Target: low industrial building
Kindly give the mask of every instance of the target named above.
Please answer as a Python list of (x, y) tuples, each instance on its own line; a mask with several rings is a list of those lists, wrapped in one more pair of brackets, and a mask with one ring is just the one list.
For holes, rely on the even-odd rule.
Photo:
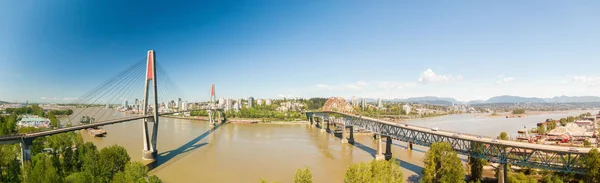
[(23, 116), (19, 122), (17, 124), (18, 126), (25, 127), (45, 128), (51, 127), (50, 126), (50, 121), (48, 118), (44, 118), (36, 116)]

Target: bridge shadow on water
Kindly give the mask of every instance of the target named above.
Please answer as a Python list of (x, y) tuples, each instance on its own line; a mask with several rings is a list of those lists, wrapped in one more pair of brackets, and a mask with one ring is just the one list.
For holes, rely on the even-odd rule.
[(157, 171), (161, 169), (170, 165), (171, 164), (176, 162), (187, 155), (186, 153), (209, 144), (205, 142), (204, 143), (196, 144), (203, 139), (226, 123), (220, 123), (214, 127), (195, 138), (184, 144), (176, 149), (159, 153), (158, 154), (155, 161), (147, 165), (150, 171)]

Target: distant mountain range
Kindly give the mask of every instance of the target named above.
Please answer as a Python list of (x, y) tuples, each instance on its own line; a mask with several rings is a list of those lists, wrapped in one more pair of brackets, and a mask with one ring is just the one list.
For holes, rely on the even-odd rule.
[(10, 102), (0, 101), (0, 104), (5, 104)]
[[(517, 96), (501, 95), (503, 96), (498, 96), (492, 97), (487, 100), (475, 100), (466, 102), (462, 102), (457, 100), (453, 98), (445, 97), (426, 96), (424, 97), (414, 97), (403, 99), (398, 99), (384, 100), (387, 101), (402, 102), (421, 103), (439, 105), (466, 104), (474, 104), (497, 103), (575, 103), (596, 102), (600, 102), (600, 97), (594, 96), (559, 96), (551, 98), (524, 97)], [(366, 99), (369, 101), (376, 101), (376, 99)]]

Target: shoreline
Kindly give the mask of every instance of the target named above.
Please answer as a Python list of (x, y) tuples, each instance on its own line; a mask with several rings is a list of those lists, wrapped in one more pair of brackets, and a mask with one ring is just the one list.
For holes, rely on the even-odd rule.
[[(232, 118), (234, 119), (229, 119), (225, 122), (227, 123), (238, 124), (308, 124), (310, 123), (306, 120), (288, 121), (273, 120), (275, 121), (264, 121), (261, 119), (240, 119)], [(207, 117), (197, 117), (199, 118), (194, 117), (190, 117), (172, 116), (160, 116), (162, 117), (178, 119), (192, 120), (197, 121), (208, 121)]]

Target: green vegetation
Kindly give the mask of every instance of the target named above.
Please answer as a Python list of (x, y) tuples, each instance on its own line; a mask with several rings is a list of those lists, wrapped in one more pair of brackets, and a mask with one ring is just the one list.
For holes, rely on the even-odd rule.
[(590, 147), (591, 146), (591, 142), (590, 141), (586, 139), (585, 141), (584, 139), (583, 145), (584, 143), (584, 147)]
[[(226, 112), (225, 115), (228, 118), (242, 118), (261, 119), (266, 122), (267, 121), (277, 120), (282, 121), (291, 121), (299, 119), (304, 119), (304, 115), (297, 111), (278, 111), (275, 109), (283, 103), (291, 100), (284, 99), (282, 100), (276, 100), (270, 105), (255, 106), (252, 108), (243, 108), (236, 112), (232, 110)], [(307, 100), (303, 99), (298, 100), (294, 102), (304, 105), (304, 110), (318, 110), (323, 106), (327, 99), (325, 98), (312, 98)], [(189, 112), (191, 116), (208, 116), (208, 111), (203, 110)]]
[(509, 140), (509, 137), (507, 133), (505, 132), (501, 132), (499, 136), (498, 135), (498, 139), (503, 140)]
[[(404, 179), (403, 175), (400, 169), (399, 163), (395, 161), (395, 158), (392, 158), (388, 161), (378, 160), (374, 160), (370, 162), (355, 164), (349, 166), (346, 172), (344, 179), (344, 183), (378, 183), (382, 182), (389, 183), (403, 183)], [(308, 168), (296, 170), (294, 177), (294, 183), (312, 183), (313, 181), (312, 174)], [(264, 179), (260, 179), (258, 183), (269, 183), (269, 181)], [(273, 181), (272, 183), (277, 183), (277, 181)]]
[(557, 126), (557, 124), (555, 120), (553, 120), (548, 123), (547, 124), (547, 130), (550, 131), (556, 128)]
[(243, 108), (236, 112), (232, 110), (228, 111), (225, 115), (229, 118), (252, 118), (273, 119), (286, 121), (290, 121), (296, 119), (300, 119), (304, 117), (300, 112), (294, 111), (282, 112), (284, 111), (276, 111), (275, 109), (277, 105), (273, 104), (273, 105), (256, 106), (252, 108)]
[(510, 173), (508, 177), (507, 175), (507, 182), (510, 183), (538, 183), (538, 182), (536, 178), (532, 176), (527, 176), (522, 172), (520, 173)]
[(303, 169), (299, 169), (295, 172), (294, 179), (294, 183), (313, 183), (312, 174), (308, 168)]
[(344, 179), (344, 183), (374, 183), (378, 182), (395, 183), (400, 183), (404, 182), (404, 178), (402, 173), (398, 165), (400, 164), (395, 161), (395, 158), (392, 158), (388, 161), (379, 160), (374, 160), (370, 162), (366, 163), (362, 163), (351, 165), (347, 170)]
[[(470, 180), (474, 182), (481, 181), (483, 174), (483, 166), (488, 162), (485, 160), (481, 159), (470, 156), (469, 155), (469, 160), (468, 162), (471, 174), (470, 176)], [(472, 152), (475, 153), (483, 153), (485, 147), (480, 143), (475, 143), (473, 146)]]
[(426, 152), (426, 156), (424, 162), (425, 163), (420, 182), (423, 183), (427, 183), (450, 182), (455, 183), (464, 182), (465, 171), (463, 166), (461, 162), (456, 153), (448, 142), (436, 142), (431, 145), (430, 149)]
[[(147, 168), (141, 164), (130, 163), (130, 158), (125, 149), (120, 146), (112, 146), (104, 148), (99, 151), (93, 143), (84, 143), (80, 133), (69, 132), (63, 133), (34, 139), (31, 151), (32, 159), (30, 162), (26, 162), (21, 169), (19, 157), (20, 149), (18, 144), (0, 145), (0, 182), (15, 182), (42, 183), (66, 182), (79, 183), (96, 182), (100, 183), (117, 182), (162, 182), (155, 176), (147, 177)], [(12, 113), (7, 116), (0, 116), (0, 135), (8, 135), (18, 133), (28, 133), (40, 131), (44, 129), (29, 127), (17, 129), (16, 122), (18, 119), (18, 114), (31, 114), (48, 117), (58, 123), (54, 115), (67, 115), (73, 111), (61, 111), (44, 113), (42, 109), (34, 105), (35, 106), (12, 109), (6, 109)]]
[(512, 112), (512, 114), (524, 114), (526, 112), (525, 109), (514, 109)]
[(588, 159), (585, 163), (584, 167), (588, 169), (585, 175), (585, 180), (588, 182), (600, 182), (600, 154), (598, 151), (598, 149), (594, 148), (588, 154)]
[(546, 132), (546, 125), (539, 125), (541, 126), (537, 126), (536, 132), (539, 134), (545, 134)]
[[(33, 105), (29, 107), (13, 108), (9, 108), (5, 109), (5, 113), (11, 114), (9, 118), (2, 119), (3, 116), (0, 116), (0, 133), (5, 134), (12, 133), (7, 130), (14, 129), (13, 124), (15, 125), (18, 120), (18, 116), (24, 114), (28, 114), (35, 115), (41, 117), (45, 117), (49, 119), (52, 127), (59, 127), (60, 123), (56, 116), (59, 115), (71, 115), (74, 111), (70, 109), (64, 110), (55, 110), (45, 113), (43, 109), (37, 105)], [(9, 126), (3, 126), (3, 123), (5, 123)]]

